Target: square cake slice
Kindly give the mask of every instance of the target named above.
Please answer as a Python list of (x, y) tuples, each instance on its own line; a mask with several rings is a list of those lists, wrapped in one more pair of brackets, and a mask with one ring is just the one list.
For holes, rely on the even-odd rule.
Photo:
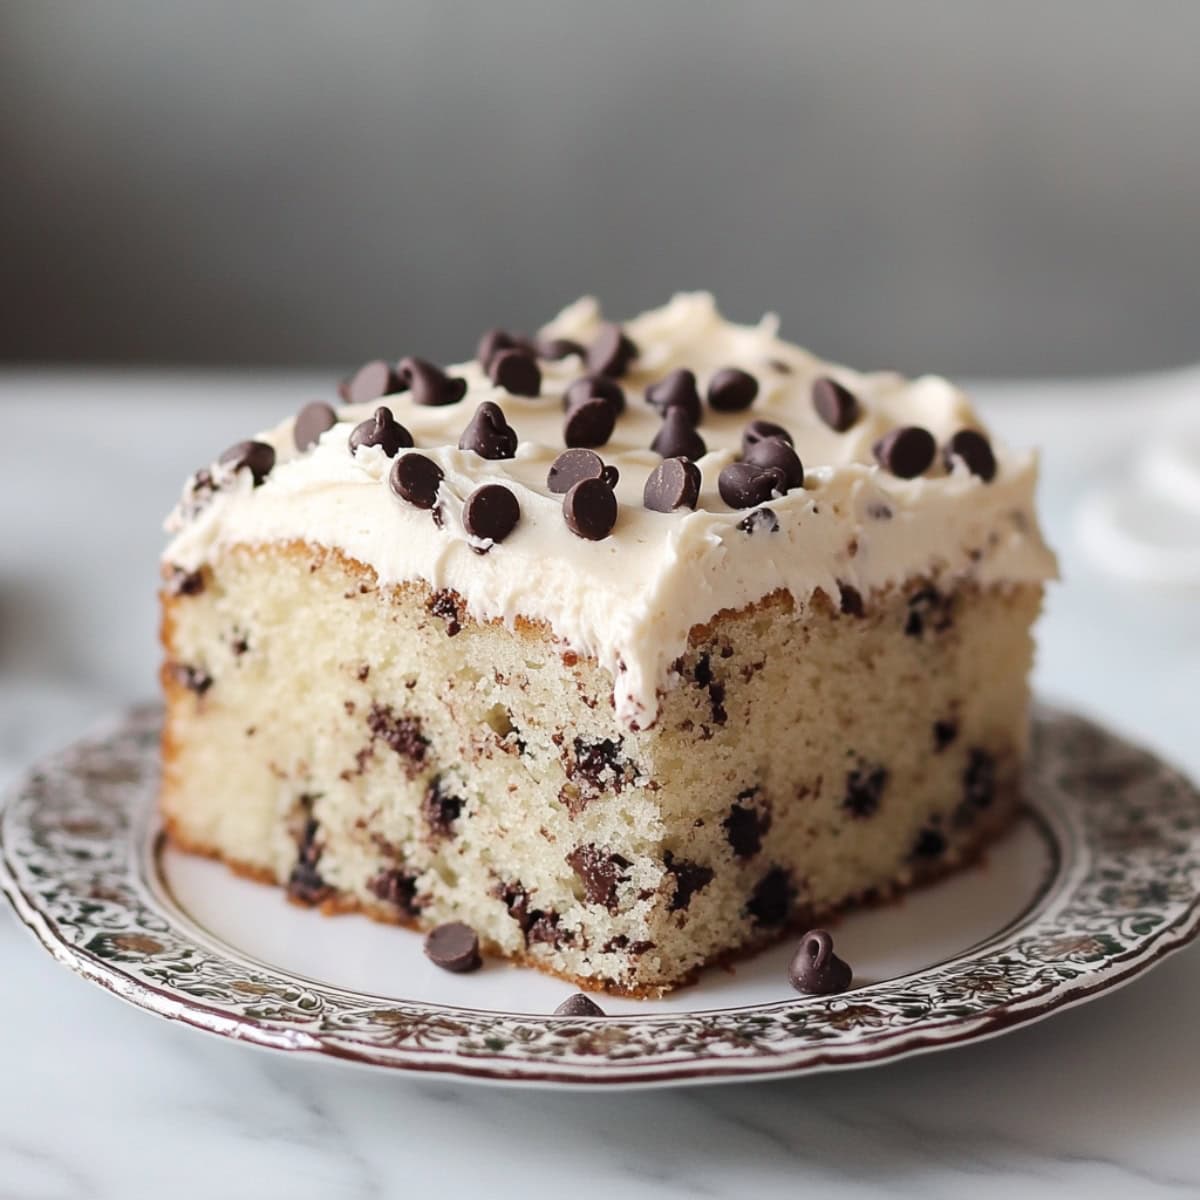
[(1033, 624), (1056, 563), (1039, 534), (1034, 510), (1035, 458), (993, 444), (963, 394), (941, 378), (859, 373), (822, 362), (778, 337), (773, 319), (742, 327), (723, 320), (707, 295), (684, 295), (621, 326), (604, 321), (592, 300), (574, 304), (534, 338), (490, 331), (476, 361), (443, 371), (418, 358), (368, 364), (341, 386), (341, 403), (311, 403), (275, 429), (235, 446), (187, 482), (163, 565), (164, 820), (173, 842), (285, 887), (293, 901), (428, 928), (453, 919), (473, 926), (485, 948), (597, 989), (653, 996), (691, 979), (704, 964), (745, 952), (862, 899), (881, 897), (967, 860), (1015, 814), (1026, 735)]

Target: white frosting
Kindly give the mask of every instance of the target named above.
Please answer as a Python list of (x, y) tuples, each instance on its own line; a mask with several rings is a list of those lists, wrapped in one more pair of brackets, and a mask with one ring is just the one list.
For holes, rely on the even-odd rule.
[[(960, 428), (981, 426), (964, 394), (942, 378), (926, 376), (910, 382), (892, 373), (862, 374), (826, 363), (777, 337), (775, 317), (747, 327), (725, 322), (708, 294), (683, 294), (623, 326), (641, 353), (622, 383), (629, 401), (610, 441), (597, 453), (620, 469), (618, 521), (610, 537), (596, 543), (571, 534), (562, 516), (562, 497), (548, 492), (546, 472), (563, 447), (561, 394), (583, 372), (578, 358), (542, 363), (542, 396), (514, 397), (493, 386), (476, 362), (447, 369), (469, 381), (466, 399), (448, 407), (418, 407), (407, 393), (339, 410), (339, 421), (305, 454), (294, 449), (291, 418), (257, 438), (276, 447), (277, 465), (262, 485), (253, 488), (249, 470), (212, 469), (221, 486), (206, 507), (189, 516), (189, 491), (167, 525), (176, 534), (164, 558), (191, 571), (233, 545), (301, 540), (338, 549), (373, 568), (382, 584), (419, 580), (460, 593), (473, 617), (514, 622), (518, 616), (547, 623), (567, 647), (596, 659), (614, 675), (616, 712), (631, 726), (649, 726), (692, 627), (784, 588), (802, 602), (820, 588), (835, 600), (845, 584), (865, 594), (922, 575), (968, 578), (984, 584), (1041, 581), (1056, 576), (1056, 561), (1038, 531), (1034, 510), (1036, 457), (993, 444), (999, 470), (987, 484), (959, 463), (949, 473), (938, 463), (923, 478), (901, 480), (875, 465), (871, 447), (895, 425), (923, 425), (942, 444)], [(665, 514), (643, 508), (642, 486), (660, 457), (648, 448), (661, 421), (641, 395), (648, 384), (682, 365), (695, 371), (703, 396), (709, 375), (726, 366), (741, 366), (759, 381), (759, 395), (748, 411), (723, 415), (705, 407), (700, 431), (708, 446), (698, 509)], [(780, 529), (750, 535), (737, 527), (747, 514), (727, 507), (716, 490), (719, 470), (739, 457), (741, 430), (756, 417), (787, 427), (805, 468), (805, 486), (769, 502)], [(446, 474), (439, 495), (443, 523), (394, 496), (387, 483), (391, 462), (377, 446), (349, 454), (348, 434), (383, 403)], [(460, 518), (466, 496), (483, 481), (507, 483), (518, 497), (522, 519), (505, 541), (484, 554), (475, 553)], [(456, 448), (460, 434), (481, 400), (499, 403), (521, 438), (516, 459), (491, 461)], [(821, 374), (835, 378), (858, 396), (865, 413), (849, 431), (837, 434), (816, 416), (810, 386)], [(586, 298), (569, 307), (541, 332), (587, 343), (603, 321), (596, 302)]]

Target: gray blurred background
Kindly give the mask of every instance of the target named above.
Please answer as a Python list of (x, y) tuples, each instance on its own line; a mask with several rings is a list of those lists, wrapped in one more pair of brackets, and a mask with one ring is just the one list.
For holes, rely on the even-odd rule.
[(368, 356), (417, 352), (442, 360), (468, 355), (481, 328), (498, 321), (527, 329), (586, 289), (620, 315), (663, 301), (675, 288), (710, 287), (736, 318), (780, 310), (789, 336), (859, 365), (980, 375), (1092, 374), (1185, 363), (1200, 358), (1200, 4), (1082, 0), (711, 4), (679, 0), (456, 3), (0, 3), (0, 219), (6, 295), (0, 358), (9, 361), (351, 365)]

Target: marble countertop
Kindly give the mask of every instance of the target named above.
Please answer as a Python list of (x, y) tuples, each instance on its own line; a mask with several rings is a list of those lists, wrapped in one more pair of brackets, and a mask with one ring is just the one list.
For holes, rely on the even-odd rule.
[[(610, 1095), (521, 1091), (387, 1077), (333, 1064), (298, 1062), (205, 1037), (128, 1007), (59, 968), (3, 910), (0, 914), (0, 1200), (154, 1197), (373, 1197), (418, 1195), (429, 1184), (449, 1196), (918, 1196), (923, 1199), (1031, 1195), (1111, 1197), (1200, 1195), (1200, 1038), (1194, 1012), (1200, 989), (1200, 946), (1189, 949), (1116, 994), (998, 1040), (884, 1067), (795, 1081)], [(0, 371), (0, 402), (6, 435), (0, 444), (0, 784), (116, 707), (153, 693), (156, 662), (154, 590), (161, 518), (186, 472), (225, 446), (325, 390), (321, 378), (306, 375)], [(1045, 448), (1043, 500), (1050, 536), (1062, 554), (1065, 582), (1053, 592), (1041, 629), (1037, 684), (1042, 696), (1086, 711), (1200, 776), (1196, 683), (1200, 678), (1200, 594), (1122, 584), (1100, 572), (1079, 552), (1073, 517), (1082, 495), (1122, 471), (1130, 447), (1168, 406), (1200, 405), (1200, 371), (1089, 384), (1008, 384), (977, 389), (991, 420), (1012, 439)]]

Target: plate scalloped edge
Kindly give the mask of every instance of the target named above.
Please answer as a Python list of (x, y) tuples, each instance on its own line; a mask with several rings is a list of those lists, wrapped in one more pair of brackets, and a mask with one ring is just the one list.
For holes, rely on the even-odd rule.
[(199, 936), (160, 902), (144, 871), (143, 837), (152, 836), (160, 712), (155, 705), (133, 710), (37, 766), (9, 792), (0, 809), (0, 885), (21, 920), (58, 961), (137, 1006), (192, 1026), (254, 1045), (399, 1070), (441, 1072), (482, 1081), (619, 1087), (768, 1077), (863, 1066), (987, 1037), (1049, 1015), (1127, 982), (1200, 934), (1200, 794), (1184, 776), (1151, 755), (1079, 717), (1039, 706), (1026, 790), (1030, 807), (1050, 833), (1059, 855), (1057, 875), (1023, 919), (945, 963), (831, 998), (797, 998), (757, 1007), (585, 1020), (453, 1009), (359, 994), (294, 976)]

